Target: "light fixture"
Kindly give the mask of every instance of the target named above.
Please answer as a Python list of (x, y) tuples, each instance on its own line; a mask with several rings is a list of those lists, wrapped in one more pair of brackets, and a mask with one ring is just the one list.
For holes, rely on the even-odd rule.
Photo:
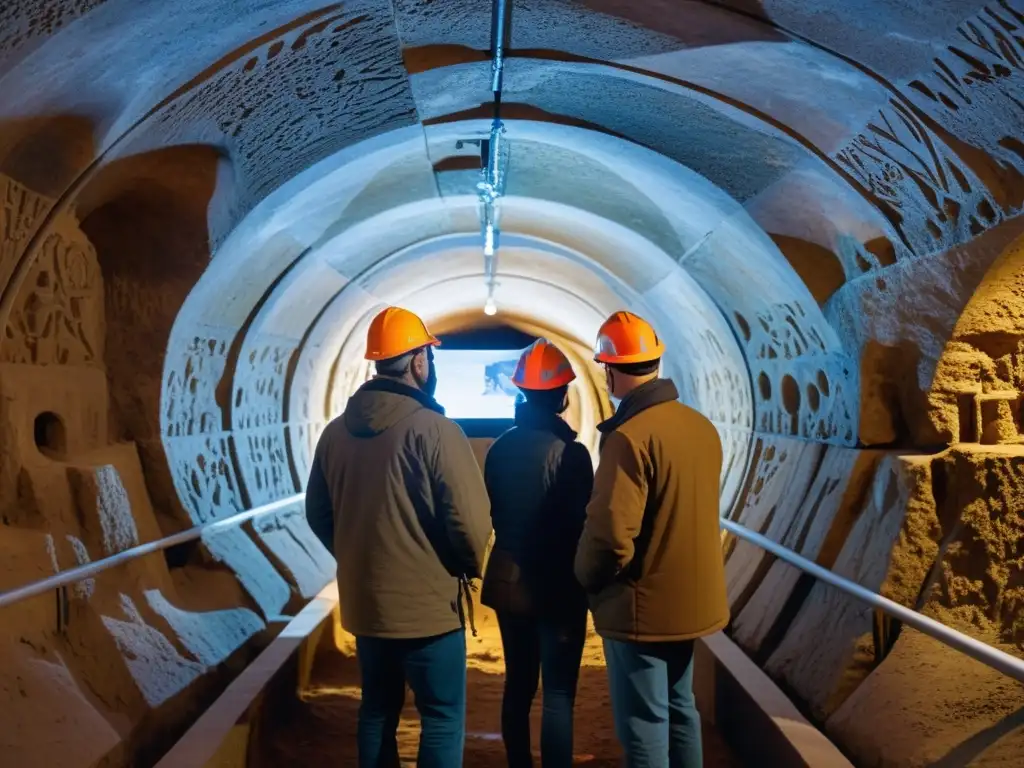
[(489, 316), (493, 316), (497, 314), (497, 306), (493, 296), (488, 296), (484, 306), (484, 311), (485, 315)]
[(493, 256), (495, 252), (495, 229), (492, 223), (486, 223), (484, 231), (484, 240), (483, 251), (485, 256)]

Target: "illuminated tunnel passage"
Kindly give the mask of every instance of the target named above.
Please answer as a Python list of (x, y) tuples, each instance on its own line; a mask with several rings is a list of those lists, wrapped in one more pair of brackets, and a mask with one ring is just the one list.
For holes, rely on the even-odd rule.
[[(501, 102), (509, 162), (494, 263), (481, 248), (480, 150), (491, 129), (490, 9), (486, 0), (361, 0), (351, 4), (265, 3), (14, 0), (0, 8), (0, 528), (0, 589), (6, 590), (302, 491), (317, 434), (370, 372), (361, 354), (367, 319), (384, 303), (407, 305), (445, 336), (497, 324), (557, 341), (580, 373), (574, 416), (587, 446), (610, 407), (588, 350), (605, 314), (626, 307), (652, 320), (668, 346), (665, 368), (687, 402), (714, 420), (724, 443), (721, 513), (851, 579), (1017, 657), (1024, 657), (1022, 409), (1024, 318), (1024, 75), (1024, 8), (1018, 0), (938, 0), (927, 7), (891, 0), (731, 0), (672, 4), (610, 0), (516, 0)], [(293, 507), (204, 533), (200, 541), (109, 569), (66, 590), (0, 608), (0, 744), (15, 766), (150, 765), (332, 576), (335, 564)], [(727, 633), (856, 763), (864, 766), (1019, 765), (1024, 754), (1023, 693), (1005, 678), (807, 578), (752, 545), (724, 536), (732, 617)]]

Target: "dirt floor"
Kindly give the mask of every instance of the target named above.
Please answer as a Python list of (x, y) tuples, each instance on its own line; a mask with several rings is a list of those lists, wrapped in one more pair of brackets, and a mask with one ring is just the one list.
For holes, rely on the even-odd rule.
[[(263, 718), (259, 766), (303, 766), (307, 768), (356, 766), (356, 724), (360, 695), (357, 665), (349, 643), (340, 643), (344, 651), (329, 650), (318, 657), (310, 688), (301, 702), (277, 702), (270, 718)], [(469, 659), (466, 756), (465, 768), (494, 768), (506, 764), (500, 733), (500, 712), (503, 684), (501, 646), (495, 618), (488, 610), (477, 610), (478, 638), (468, 637)], [(585, 648), (576, 708), (576, 764), (597, 768), (618, 768), (621, 754), (614, 734), (603, 655), (599, 638), (591, 631)], [(399, 730), (399, 744), (403, 765), (414, 766), (420, 728), (410, 694)], [(738, 768), (742, 765), (729, 752), (717, 733), (705, 727), (705, 765), (717, 768)], [(539, 757), (540, 693), (534, 707), (533, 750)]]

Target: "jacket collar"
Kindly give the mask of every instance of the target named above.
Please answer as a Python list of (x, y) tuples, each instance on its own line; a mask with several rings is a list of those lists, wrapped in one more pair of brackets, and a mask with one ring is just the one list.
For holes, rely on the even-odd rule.
[(678, 389), (672, 380), (656, 378), (640, 386), (622, 400), (613, 416), (596, 427), (601, 433), (606, 434), (613, 431), (641, 412), (653, 406), (679, 399)]
[(543, 430), (551, 432), (566, 442), (573, 442), (578, 435), (559, 415), (538, 409), (527, 402), (523, 401), (515, 404), (515, 425), (522, 428)]
[(421, 390), (397, 380), (385, 377), (377, 377), (367, 382), (359, 388), (363, 391), (385, 392), (409, 397), (417, 401), (423, 406), (440, 414), (445, 415), (445, 409), (432, 397)]

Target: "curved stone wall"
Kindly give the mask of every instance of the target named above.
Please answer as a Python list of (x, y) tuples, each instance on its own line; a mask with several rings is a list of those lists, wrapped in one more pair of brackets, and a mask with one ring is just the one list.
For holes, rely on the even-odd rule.
[[(894, 599), (1022, 656), (1021, 632), (1020, 327), (1024, 181), (1024, 7), (1019, 0), (937, 1), (922, 9), (892, 0), (623, 3), (614, 0), (517, 0), (503, 103), (512, 156), (499, 265), (499, 307), (520, 326), (546, 329), (583, 355), (602, 314), (626, 305), (652, 317), (672, 347), (666, 365), (688, 401), (715, 419), (726, 447), (723, 513)], [(320, 7), (295, 0), (258, 4), (38, 0), (9, 3), (0, 12), (0, 552), (0, 590), (301, 490), (314, 438), (367, 373), (359, 348), (369, 314), (383, 301), (403, 301), (449, 331), (478, 321), (484, 295), (474, 192), (476, 146), (489, 124), (489, 1), (369, 0)], [(333, 562), (292, 508), (179, 551), (142, 560), (70, 590), (64, 612), (49, 595), (8, 609), (0, 633), (4, 747), (20, 766), (147, 761), (252, 652), (263, 633), (331, 576)], [(1011, 765), (1024, 744), (1004, 723), (1024, 701), (997, 676), (870, 613), (742, 542), (725, 540), (734, 637), (864, 765), (926, 765), (956, 758)]]

